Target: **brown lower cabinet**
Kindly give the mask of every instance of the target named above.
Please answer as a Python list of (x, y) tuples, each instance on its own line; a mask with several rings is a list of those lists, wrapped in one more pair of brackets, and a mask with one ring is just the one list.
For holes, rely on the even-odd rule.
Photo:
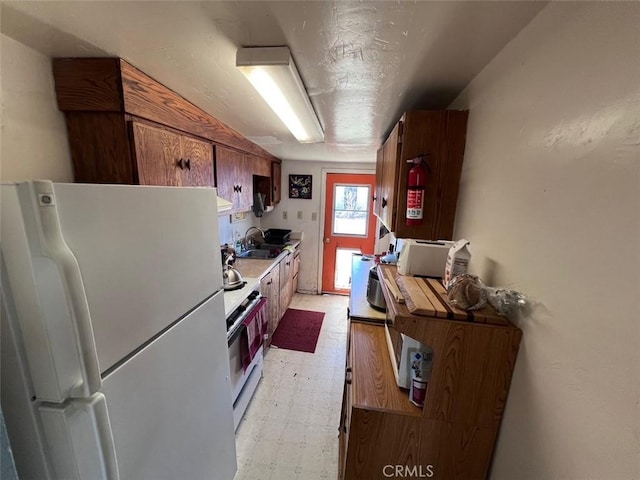
[(293, 253), (288, 253), (280, 262), (280, 309), (281, 315), (284, 315), (292, 298), (291, 287), (292, 283), (293, 261)]
[(281, 319), (285, 313), (295, 293), (297, 286), (297, 279), (300, 261), (300, 250), (298, 246), (294, 252), (289, 253), (275, 265), (271, 269), (261, 280), (261, 292), (263, 296), (267, 297), (268, 303), (268, 338), (264, 345), (268, 347), (270, 345), (273, 334), (277, 328)]
[(268, 337), (265, 342), (265, 348), (270, 345), (273, 333), (277, 327), (281, 317), (280, 312), (280, 281), (279, 268), (277, 267), (269, 271), (263, 278), (260, 286), (262, 295), (267, 298), (268, 318)]
[(293, 254), (293, 263), (291, 275), (292, 279), (291, 292), (292, 299), (297, 290), (298, 282), (298, 277), (300, 265), (300, 252), (299, 247)]
[(424, 406), (420, 408), (409, 402), (408, 391), (397, 386), (388, 345), (390, 341), (385, 326), (351, 322), (347, 346), (347, 361), (339, 437), (339, 478), (346, 480), (362, 480), (392, 478), (430, 478), (444, 480), (486, 479), (506, 400), (521, 334), (520, 330), (512, 325), (499, 326), (425, 317), (400, 319), (394, 310), (390, 316), (393, 328), (410, 333), (412, 337), (432, 347), (434, 352), (433, 366)]

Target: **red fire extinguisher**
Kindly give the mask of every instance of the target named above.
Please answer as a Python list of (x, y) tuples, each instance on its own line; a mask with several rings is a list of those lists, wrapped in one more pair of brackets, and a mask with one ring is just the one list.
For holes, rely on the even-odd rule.
[(413, 226), (421, 225), (423, 221), (424, 209), (424, 197), (427, 178), (427, 171), (424, 164), (424, 154), (407, 161), (407, 163), (413, 163), (413, 167), (409, 171), (407, 194), (406, 225)]

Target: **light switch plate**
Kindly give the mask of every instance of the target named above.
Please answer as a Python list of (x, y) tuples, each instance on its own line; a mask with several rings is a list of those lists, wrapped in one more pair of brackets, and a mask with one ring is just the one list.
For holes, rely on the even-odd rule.
[(297, 211), (297, 218), (298, 220), (302, 220), (303, 214), (303, 212), (301, 211)]
[(317, 212), (312, 212), (312, 213), (311, 217), (312, 221), (317, 221)]
[(283, 211), (282, 215), (284, 220), (287, 220), (288, 218), (288, 213), (287, 211)]

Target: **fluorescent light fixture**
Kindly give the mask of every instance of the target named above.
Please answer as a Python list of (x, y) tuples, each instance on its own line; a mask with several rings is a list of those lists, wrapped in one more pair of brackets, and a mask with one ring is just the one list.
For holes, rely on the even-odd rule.
[(288, 47), (250, 47), (237, 49), (236, 65), (296, 138), (301, 143), (316, 143), (324, 141), (324, 133), (292, 58)]

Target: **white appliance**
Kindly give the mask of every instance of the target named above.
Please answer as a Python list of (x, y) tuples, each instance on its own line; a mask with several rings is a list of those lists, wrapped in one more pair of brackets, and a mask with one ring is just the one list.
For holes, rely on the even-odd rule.
[[(236, 430), (254, 395), (259, 383), (263, 376), (264, 367), (263, 356), (264, 349), (262, 343), (247, 367), (243, 367), (243, 350), (241, 346), (241, 337), (246, 327), (243, 322), (250, 317), (256, 322), (258, 315), (267, 315), (267, 306), (259, 292), (259, 282), (254, 283), (250, 280), (246, 286), (254, 285), (248, 292), (246, 288), (234, 292), (239, 292), (234, 296), (243, 295), (242, 299), (232, 311), (226, 316), (228, 352), (230, 368), (230, 378), (233, 406), (234, 427)], [(225, 291), (225, 307), (227, 304), (227, 298), (234, 293)]]
[(111, 185), (57, 184), (45, 180), (1, 186), (2, 322), (2, 407), (20, 479), (111, 480), (208, 479), (231, 480), (237, 470), (222, 287), (215, 189)]
[(397, 264), (398, 273), (402, 275), (437, 277), (444, 277), (447, 256), (449, 251), (454, 242), (442, 240), (436, 241), (432, 241), (409, 239), (401, 239), (401, 244), (398, 248), (399, 254)]

